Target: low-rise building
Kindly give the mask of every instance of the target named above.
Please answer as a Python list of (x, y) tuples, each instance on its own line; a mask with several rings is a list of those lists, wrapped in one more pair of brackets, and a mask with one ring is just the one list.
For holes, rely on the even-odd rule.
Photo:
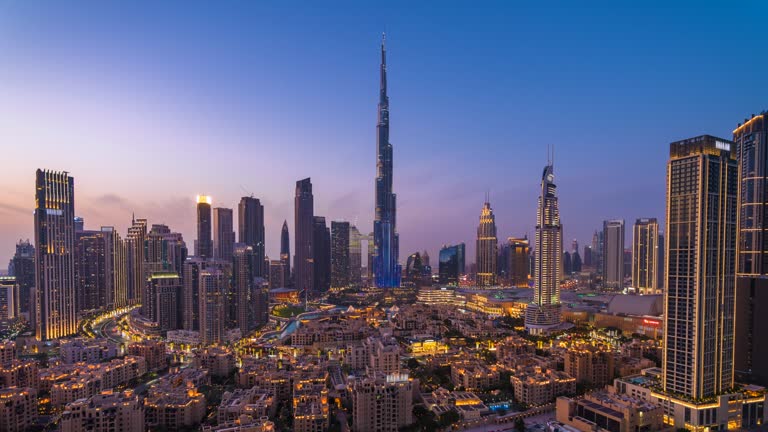
[(209, 377), (207, 371), (196, 369), (185, 369), (180, 372), (166, 376), (149, 388), (147, 397), (145, 399), (145, 424), (150, 431), (156, 428), (177, 429), (185, 427), (193, 427), (201, 423), (206, 414), (206, 396), (199, 391), (200, 386), (209, 383)]
[(558, 396), (571, 394), (575, 393), (576, 387), (576, 379), (565, 373), (549, 369), (542, 369), (539, 367), (533, 367), (518, 370), (510, 377), (511, 383), (514, 389), (514, 397), (517, 402), (530, 406), (538, 406), (550, 403)]
[(257, 387), (249, 389), (237, 389), (231, 392), (225, 392), (217, 411), (218, 424), (222, 424), (226, 422), (237, 420), (244, 415), (254, 419), (274, 416), (277, 404), (276, 398), (272, 394)]
[(558, 397), (556, 403), (556, 417), (558, 421), (584, 431), (641, 432), (645, 431), (650, 432), (664, 429), (662, 408), (658, 405), (649, 403), (641, 399), (600, 391), (589, 393), (580, 398)]
[(498, 367), (494, 365), (488, 365), (477, 359), (466, 359), (468, 360), (459, 361), (451, 364), (451, 381), (456, 388), (461, 388), (467, 391), (478, 391), (490, 388), (496, 386), (500, 383), (500, 372)]
[(81, 399), (90, 397), (104, 390), (108, 390), (137, 378), (145, 374), (147, 370), (145, 361), (142, 357), (126, 356), (125, 357), (98, 364), (88, 364), (82, 363), (76, 364), (68, 378), (54, 383), (51, 388), (51, 402), (54, 407), (61, 408), (66, 404)]
[(68, 404), (62, 414), (60, 422), (60, 432), (143, 432), (145, 425), (144, 407), (141, 401), (132, 391), (120, 392), (114, 392), (110, 390), (99, 393), (89, 398), (77, 400)]
[(211, 376), (220, 377), (227, 377), (235, 368), (235, 354), (231, 349), (220, 346), (212, 346), (199, 351), (196, 354), (196, 359), (199, 367), (208, 370)]
[(9, 432), (24, 432), (34, 424), (37, 418), (37, 400), (34, 389), (30, 388), (9, 387), (7, 388), (0, 388), (0, 431)]
[(488, 413), (489, 409), (475, 393), (460, 391), (449, 391), (441, 387), (430, 393), (426, 393), (421, 395), (424, 405), (438, 417), (443, 414), (452, 410), (458, 412), (463, 420), (475, 420)]
[(357, 380), (352, 383), (350, 393), (352, 401), (353, 417), (353, 430), (360, 431), (393, 431), (413, 423), (412, 407), (413, 403), (413, 384), (406, 374), (383, 375), (379, 374)]
[(246, 415), (242, 415), (238, 419), (225, 422), (220, 422), (216, 425), (203, 425), (200, 430), (203, 432), (275, 432), (275, 424), (267, 418), (253, 418)]
[(564, 371), (577, 380), (575, 381), (590, 384), (596, 387), (601, 387), (610, 384), (614, 377), (615, 372), (614, 365), (614, 352), (606, 346), (598, 344), (579, 344), (569, 348), (564, 354)]
[(166, 353), (166, 347), (164, 342), (159, 340), (145, 340), (130, 344), (127, 349), (128, 354), (142, 357), (146, 360), (147, 369), (151, 371), (156, 371), (164, 369), (168, 366), (168, 359)]
[(38, 365), (36, 361), (30, 360), (14, 360), (9, 363), (4, 364), (0, 366), (0, 387), (29, 387), (35, 389), (39, 389)]
[(106, 339), (96, 339), (77, 338), (63, 341), (60, 346), (60, 357), (62, 362), (66, 364), (85, 363), (90, 363), (92, 364), (99, 363), (117, 356), (117, 345)]

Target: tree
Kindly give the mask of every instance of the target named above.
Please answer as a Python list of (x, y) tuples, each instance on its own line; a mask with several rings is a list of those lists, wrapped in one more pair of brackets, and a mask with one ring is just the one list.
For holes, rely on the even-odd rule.
[(420, 364), (417, 359), (413, 358), (409, 358), (407, 362), (407, 366), (410, 370), (414, 370), (418, 368), (420, 365)]

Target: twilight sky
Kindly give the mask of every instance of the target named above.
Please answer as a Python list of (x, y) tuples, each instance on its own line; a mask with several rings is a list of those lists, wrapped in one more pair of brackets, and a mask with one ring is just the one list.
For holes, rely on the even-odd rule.
[(387, 30), (391, 124), (402, 260), (413, 251), (427, 249), (434, 258), (441, 244), (464, 241), (473, 262), (475, 232), (485, 191), (490, 190), (500, 238), (534, 232), (537, 191), (548, 145), (556, 146), (555, 165), (566, 246), (574, 237), (584, 244), (605, 218), (626, 218), (628, 242), (635, 217), (663, 217), (665, 168), (669, 142), (705, 133), (728, 138), (739, 121), (768, 107), (765, 2), (723, 2), (724, 7), (697, 2), (624, 7), (610, 1), (574, 6), (566, 2), (489, 2), (310, 2), (85, 1), (71, 2), (0, 0), (0, 268), (5, 268), (18, 238), (32, 238), (35, 168), (67, 170), (75, 177), (77, 213), (85, 218), (87, 229), (114, 224), (124, 235), (132, 213), (182, 232), (191, 250), (194, 239), (194, 195), (212, 194), (215, 206), (235, 207), (240, 196), (252, 193), (265, 204), (268, 255), (277, 256), (281, 221), (288, 219), (292, 237), (294, 181), (310, 176), (314, 184), (316, 214), (356, 222), (363, 232), (372, 230), (375, 165), (375, 132), (380, 34)]

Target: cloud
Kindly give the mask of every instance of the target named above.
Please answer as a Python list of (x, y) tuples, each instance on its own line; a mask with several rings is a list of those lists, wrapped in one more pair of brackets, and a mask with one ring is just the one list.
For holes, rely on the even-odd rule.
[(5, 203), (0, 203), (0, 211), (7, 213), (13, 213), (25, 215), (30, 215), (33, 211), (33, 209), (26, 208)]

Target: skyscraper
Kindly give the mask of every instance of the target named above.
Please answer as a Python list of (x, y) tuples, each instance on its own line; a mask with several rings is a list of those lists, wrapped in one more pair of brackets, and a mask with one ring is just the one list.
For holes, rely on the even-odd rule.
[(128, 289), (128, 255), (126, 243), (121, 238), (117, 230), (112, 227), (100, 227), (105, 236), (107, 265), (106, 269), (108, 276), (108, 285), (106, 301), (106, 309), (110, 310), (124, 307), (129, 304)]
[[(706, 135), (672, 143), (670, 147), (670, 159), (667, 166), (667, 215), (666, 220), (667, 250), (666, 257), (667, 279), (664, 297), (664, 340), (662, 384), (666, 393), (696, 400), (703, 400), (733, 387), (734, 298), (736, 239), (737, 163), (729, 141)], [(695, 418), (690, 423), (697, 425), (702, 420)]]
[(201, 271), (199, 275), (199, 305), (200, 303), (199, 316), (200, 333), (201, 341), (205, 344), (213, 344), (223, 342), (226, 330), (227, 316), (227, 309), (226, 309), (228, 289), (228, 275), (213, 266)]
[[(266, 275), (262, 265), (266, 256), (265, 247), (265, 237), (264, 208), (259, 199), (251, 197), (242, 197), (238, 207), (238, 227), (239, 243), (245, 244), (249, 246), (253, 249), (253, 258), (254, 262), (253, 267), (254, 276), (261, 277)], [(287, 227), (284, 222), (285, 236), (285, 241), (287, 244)], [(281, 242), (281, 258), (282, 256), (282, 244)]]
[(295, 199), (295, 226), (294, 230), (295, 248), (294, 281), (296, 289), (303, 291), (307, 294), (312, 290), (313, 284), (313, 250), (312, 245), (314, 229), (314, 214), (312, 185), (310, 177), (296, 182)]
[(198, 195), (197, 198), (197, 238), (195, 241), (195, 257), (210, 258), (214, 256), (213, 252), (212, 231), (212, 221), (211, 206), (212, 200), (210, 196)]
[(234, 294), (233, 299), (236, 303), (234, 308), (236, 325), (244, 336), (255, 328), (255, 312), (253, 303), (254, 279), (253, 269), (254, 263), (252, 246), (241, 243), (237, 243), (234, 247), (233, 262), (233, 288)]
[(477, 229), (476, 252), (477, 275), (476, 284), (479, 286), (492, 286), (496, 284), (497, 259), (497, 237), (494, 213), (487, 198), (481, 210), (479, 225)]
[(439, 284), (446, 285), (458, 286), (459, 282), (460, 276), (465, 273), (465, 243), (451, 246), (443, 246), (439, 252)]
[(19, 309), (21, 313), (31, 313), (33, 303), (32, 292), (35, 285), (35, 248), (28, 240), (24, 241), (20, 240), (16, 245), (16, 251), (11, 261), (13, 270), (11, 276), (14, 276), (19, 287)]
[(768, 327), (768, 287), (768, 236), (765, 231), (768, 227), (768, 202), (765, 194), (768, 188), (768, 112), (764, 112), (759, 115), (751, 117), (733, 131), (733, 138), (739, 163), (739, 211), (736, 300), (736, 370), (751, 381), (768, 386), (768, 344), (759, 343)]
[(593, 265), (597, 272), (597, 273), (602, 275), (604, 271), (604, 266), (603, 262), (604, 258), (604, 234), (603, 230), (596, 230), (593, 235), (592, 243), (591, 256), (592, 265)]
[(111, 233), (99, 231), (83, 231), (76, 231), (75, 252), (75, 282), (77, 287), (76, 292), (76, 307), (78, 311), (87, 310), (94, 310), (106, 307), (108, 292), (111, 288), (111, 275), (108, 270), (108, 237)]
[(349, 261), (350, 273), (349, 277), (351, 285), (357, 287), (361, 286), (362, 280), (362, 237), (360, 232), (355, 225), (350, 226), (349, 245)]
[(313, 288), (316, 293), (320, 293), (328, 291), (331, 285), (331, 246), (330, 231), (326, 224), (325, 216), (314, 216), (314, 222), (312, 246), (313, 256)]
[(507, 267), (509, 284), (514, 287), (528, 287), (529, 269), (529, 259), (530, 251), (529, 240), (527, 238), (513, 238), (511, 237), (507, 240), (509, 248), (509, 261)]
[(153, 273), (158, 272), (174, 272), (180, 275), (183, 275), (183, 264), (187, 257), (188, 251), (185, 242), (181, 233), (172, 232), (168, 226), (163, 224), (153, 224), (146, 236), (145, 245), (145, 274), (149, 276)]
[(525, 329), (532, 334), (546, 333), (561, 324), (560, 284), (562, 268), (562, 227), (559, 215), (558, 202), (554, 180), (553, 165), (549, 164), (544, 169), (541, 182), (541, 188), (538, 203), (535, 249), (534, 294), (533, 302), (527, 306), (525, 314)]
[(603, 226), (603, 251), (602, 255), (603, 269), (603, 279), (604, 287), (610, 289), (619, 290), (623, 289), (624, 275), (624, 241), (625, 235), (624, 220), (605, 220)]
[(383, 37), (381, 48), (380, 83), (380, 94), (378, 108), (377, 139), (377, 174), (375, 182), (375, 208), (374, 231), (373, 270), (375, 286), (382, 288), (398, 287), (400, 284), (398, 268), (399, 239), (396, 228), (396, 196), (393, 192), (393, 149), (389, 139), (389, 100), (387, 94), (386, 57), (385, 41)]
[(214, 258), (229, 261), (232, 259), (235, 237), (233, 221), (233, 209), (217, 207), (213, 209), (213, 232)]
[(34, 217), (35, 241), (35, 297), (36, 339), (41, 340), (50, 340), (75, 334), (77, 330), (74, 263), (75, 241), (74, 219), (75, 215), (74, 202), (74, 179), (65, 172), (57, 172), (37, 169), (36, 174), (36, 203)]
[(284, 286), (288, 286), (290, 279), (290, 247), (289, 230), (287, 225), (287, 221), (284, 221), (281, 231), (280, 261), (283, 263), (283, 270), (285, 279)]
[(19, 312), (18, 299), (19, 286), (15, 276), (0, 276), (0, 320), (3, 321), (11, 320), (18, 317)]
[(331, 221), (331, 288), (347, 288), (350, 284), (350, 226), (349, 222)]
[(181, 277), (176, 272), (153, 272), (147, 280), (142, 314), (149, 320), (158, 324), (158, 328), (162, 331), (174, 330), (179, 328), (178, 305), (178, 300), (182, 287)]
[(147, 234), (147, 219), (136, 219), (134, 217), (128, 231), (125, 241), (126, 248), (127, 272), (127, 294), (128, 304), (141, 304), (146, 279), (148, 275), (145, 264), (146, 260), (146, 253), (145, 242)]
[(661, 288), (659, 285), (659, 272), (663, 268), (659, 261), (660, 251), (663, 245), (660, 246), (659, 240), (658, 223), (656, 218), (642, 218), (636, 220), (633, 229), (632, 278), (632, 286), (641, 294), (661, 294)]

